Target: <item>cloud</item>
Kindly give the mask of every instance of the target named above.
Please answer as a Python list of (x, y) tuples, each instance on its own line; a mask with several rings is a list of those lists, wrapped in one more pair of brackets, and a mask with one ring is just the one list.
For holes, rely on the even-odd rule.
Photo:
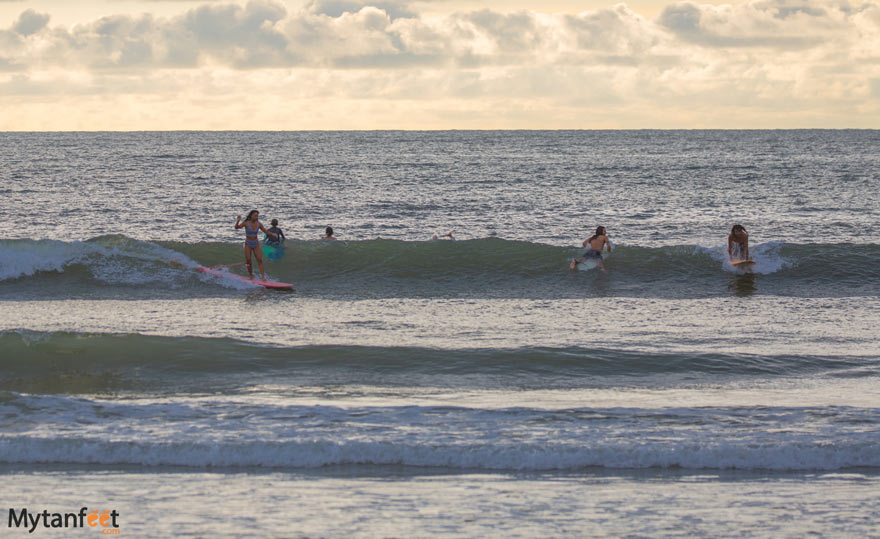
[[(727, 115), (734, 118), (778, 118), (781, 110), (805, 120), (839, 109), (841, 116), (865, 121), (878, 113), (876, 80), (880, 80), (880, 1), (867, 0), (857, 6), (821, 0), (751, 0), (732, 5), (708, 5), (687, 1), (668, 5), (655, 20), (644, 17), (624, 5), (567, 14), (481, 10), (423, 18), (404, 1), (314, 0), (297, 11), (270, 0), (258, 0), (243, 5), (221, 2), (206, 3), (173, 17), (113, 15), (70, 27), (50, 25), (49, 15), (26, 9), (11, 27), (0, 29), (0, 94), (21, 99), (54, 96), (150, 96), (158, 100), (181, 96), (203, 108), (225, 99), (258, 99), (284, 106), (286, 98), (313, 104), (336, 98), (350, 112), (363, 107), (374, 121), (390, 109), (403, 117), (430, 104), (458, 119), (465, 110), (473, 120), (507, 112), (513, 118), (545, 118), (569, 128), (568, 118), (637, 118), (651, 121), (671, 115), (684, 121), (700, 123)], [(223, 110), (239, 110), (225, 100)], [(481, 102), (492, 114), (479, 113)], [(517, 106), (534, 112), (519, 115)]]
[(244, 69), (298, 65), (299, 59), (287, 49), (288, 38), (276, 29), (275, 25), (286, 17), (286, 11), (280, 4), (251, 2), (244, 8), (234, 5), (212, 6), (202, 6), (188, 13), (184, 17), (163, 26), (163, 28), (191, 37), (190, 46), (217, 62)]
[(43, 29), (48, 23), (50, 19), (49, 15), (38, 13), (32, 9), (28, 9), (21, 14), (16, 22), (12, 25), (12, 30), (22, 36), (29, 36)]
[[(48, 16), (27, 10), (10, 31), (28, 37), (25, 47), (0, 33), (0, 57), (14, 58), (16, 64), (39, 68), (61, 66), (103, 70), (140, 68), (149, 69), (196, 67), (210, 62), (245, 69), (296, 65), (300, 62), (288, 49), (289, 39), (274, 28), (287, 14), (279, 3), (253, 2), (244, 7), (230, 4), (200, 6), (175, 19), (157, 19), (149, 15), (134, 16), (118, 15), (103, 17), (90, 23), (77, 25), (71, 28), (49, 28), (45, 26)], [(9, 53), (19, 53), (17, 58)]]
[(846, 6), (828, 7), (811, 0), (754, 0), (736, 5), (700, 5), (690, 2), (684, 2), (665, 7), (657, 22), (684, 41), (708, 47), (728, 48), (745, 47), (756, 47), (783, 49), (804, 49), (814, 47), (841, 31), (845, 31), (848, 10)]
[(372, 7), (383, 11), (392, 19), (418, 17), (417, 13), (411, 9), (410, 3), (405, 1), (381, 0), (370, 2), (351, 0), (311, 0), (306, 7), (307, 11), (314, 14), (325, 15), (331, 17), (339, 17), (346, 13), (356, 13), (366, 7)]
[[(404, 2), (378, 1), (370, 5), (348, 0), (313, 0), (302, 10), (290, 13), (280, 2), (253, 1), (244, 6), (236, 4), (204, 4), (172, 19), (125, 15), (111, 16), (69, 28), (48, 28), (48, 16), (28, 9), (8, 31), (26, 38), (30, 46), (22, 48), (13, 37), (0, 38), (0, 55), (15, 65), (36, 66), (62, 65), (101, 69), (141, 67), (172, 68), (220, 65), (241, 69), (314, 66), (373, 69), (444, 65), (465, 68), (498, 65), (527, 65), (565, 63), (634, 66), (652, 62), (661, 68), (692, 46), (707, 49), (763, 49), (781, 51), (810, 50), (824, 45), (839, 46), (856, 32), (877, 31), (877, 4), (867, 2), (859, 11), (814, 0), (755, 0), (734, 6), (715, 6), (684, 2), (667, 6), (655, 22), (644, 18), (622, 5), (578, 14), (549, 15), (528, 11), (505, 13), (482, 10), (426, 20), (411, 12)], [(690, 60), (703, 60), (703, 53), (691, 52)]]

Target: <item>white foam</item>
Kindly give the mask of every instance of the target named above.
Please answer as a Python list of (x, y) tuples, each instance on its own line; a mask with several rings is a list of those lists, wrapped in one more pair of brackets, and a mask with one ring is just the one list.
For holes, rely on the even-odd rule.
[(86, 438), (35, 438), (24, 436), (5, 436), (0, 439), (0, 462), (20, 464), (40, 463), (165, 465), (201, 467), (271, 467), (312, 468), (331, 465), (396, 465), (466, 469), (538, 471), (549, 470), (575, 470), (590, 467), (625, 469), (660, 468), (770, 470), (841, 470), (851, 468), (879, 468), (880, 462), (875, 441), (856, 445), (848, 444), (820, 445), (808, 441), (781, 446), (754, 446), (733, 441), (715, 444), (701, 444), (689, 442), (637, 441), (625, 444), (611, 442), (575, 445), (566, 443), (499, 445), (485, 443), (421, 444), (401, 440), (396, 442), (325, 438), (308, 440), (265, 441), (203, 440), (182, 438), (157, 444), (148, 440), (102, 440)]
[[(780, 255), (780, 250), (785, 244), (782, 242), (768, 242), (750, 246), (750, 258), (755, 261), (755, 265), (749, 270), (754, 273), (767, 275), (777, 272), (792, 263)], [(720, 262), (724, 270), (733, 273), (741, 273), (745, 270), (731, 264), (727, 251), (727, 247), (724, 245), (712, 247), (697, 246), (696, 253), (703, 253)]]
[(74, 263), (81, 262), (93, 254), (107, 252), (101, 246), (82, 242), (67, 243), (54, 240), (24, 241), (19, 240), (0, 241), (0, 280), (14, 279), (25, 276), (29, 276), (40, 271), (62, 271), (67, 266)]
[[(123, 238), (102, 238), (97, 241), (81, 242), (66, 242), (54, 240), (0, 240), (0, 281), (21, 278), (48, 271), (63, 272), (71, 265), (80, 264), (86, 266), (94, 278), (109, 284), (129, 284), (134, 285), (161, 282), (170, 286), (180, 286), (182, 274), (180, 267), (186, 268), (185, 277), (197, 276), (200, 280), (236, 289), (252, 288), (247, 284), (233, 279), (217, 278), (194, 271), (200, 264), (181, 253), (152, 243)], [(168, 266), (172, 260), (178, 267)]]
[(571, 470), (588, 467), (623, 468), (677, 467), (694, 469), (835, 470), (859, 467), (880, 468), (879, 433), (874, 409), (761, 407), (755, 408), (587, 408), (549, 411), (529, 408), (486, 409), (445, 406), (388, 406), (343, 408), (323, 405), (303, 406), (243, 397), (113, 401), (11, 394), (0, 402), (0, 463), (54, 463), (306, 468), (340, 464), (385, 464), (495, 470)]

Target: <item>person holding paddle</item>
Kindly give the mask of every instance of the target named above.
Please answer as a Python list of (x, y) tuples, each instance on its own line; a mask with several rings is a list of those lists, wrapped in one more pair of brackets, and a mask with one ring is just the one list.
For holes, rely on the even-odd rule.
[(267, 230), (259, 220), (259, 214), (258, 210), (251, 210), (244, 221), (241, 220), (241, 215), (237, 216), (235, 227), (236, 230), (243, 228), (245, 229), (245, 245), (244, 243), (245, 262), (250, 278), (253, 279), (252, 261), (252, 252), (256, 257), (261, 275), (261, 280), (266, 281), (265, 276), (262, 258), (262, 251), (259, 240), (259, 232), (261, 231), (274, 238), (278, 238), (278, 234)]

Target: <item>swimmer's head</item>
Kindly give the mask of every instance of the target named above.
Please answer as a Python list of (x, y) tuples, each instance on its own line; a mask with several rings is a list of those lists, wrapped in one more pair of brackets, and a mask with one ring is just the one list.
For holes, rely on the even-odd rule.
[(276, 219), (272, 219), (271, 221), (271, 225), (274, 227), (278, 225), (278, 220)]
[(745, 228), (740, 224), (734, 224), (731, 230), (731, 234), (733, 235), (737, 235), (741, 233), (743, 234), (747, 234), (747, 232)]
[(327, 228), (326, 226), (325, 233), (326, 237), (330, 237), (334, 235), (333, 234), (334, 232), (332, 227), (328, 226)]
[(249, 221), (251, 220), (253, 215), (256, 214), (258, 218), (259, 214), (259, 211), (255, 209), (253, 210), (251, 210), (248, 214), (246, 220)]

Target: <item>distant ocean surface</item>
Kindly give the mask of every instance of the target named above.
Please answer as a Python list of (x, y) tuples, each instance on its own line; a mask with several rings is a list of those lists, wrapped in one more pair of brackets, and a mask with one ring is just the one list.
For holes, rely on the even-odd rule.
[[(639, 131), (0, 133), (0, 373), (0, 473), (4, 478), (0, 507), (77, 511), (85, 499), (119, 509), (123, 534), (160, 537), (178, 533), (221, 536), (634, 535), (880, 536), (880, 131)], [(241, 263), (243, 236), (232, 224), (255, 208), (266, 226), (276, 217), (287, 238), (283, 259), (264, 261), (268, 277), (297, 284), (293, 292), (270, 291), (196, 271), (196, 266)], [(607, 271), (567, 268), (598, 224), (606, 226), (615, 248), (605, 261)], [(735, 222), (749, 230), (754, 271), (737, 270), (727, 262), (726, 237)], [(255, 509), (273, 515), (255, 523), (246, 517)], [(332, 225), (340, 241), (317, 239)], [(431, 240), (451, 230), (456, 240)]]

